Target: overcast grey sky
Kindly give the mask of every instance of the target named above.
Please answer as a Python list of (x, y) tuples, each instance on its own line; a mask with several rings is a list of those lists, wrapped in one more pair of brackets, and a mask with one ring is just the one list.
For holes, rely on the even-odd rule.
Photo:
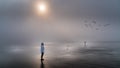
[(0, 0), (0, 43), (4, 45), (17, 44), (27, 44), (32, 41), (32, 42), (37, 41), (79, 41), (83, 40), (96, 41), (120, 41), (120, 17), (120, 0), (46, 0), (48, 3), (50, 12), (47, 18), (48, 19), (45, 19), (41, 17), (36, 15), (34, 5), (34, 3), (39, 0)]

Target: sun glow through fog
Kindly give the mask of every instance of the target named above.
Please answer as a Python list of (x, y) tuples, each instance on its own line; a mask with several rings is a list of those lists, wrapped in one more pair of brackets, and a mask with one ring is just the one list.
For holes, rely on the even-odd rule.
[(41, 12), (45, 12), (46, 10), (46, 5), (44, 4), (40, 4), (39, 6), (38, 4), (38, 8)]
[(47, 4), (44, 2), (39, 2), (41, 3), (37, 3), (37, 9), (39, 13), (43, 14), (47, 12)]

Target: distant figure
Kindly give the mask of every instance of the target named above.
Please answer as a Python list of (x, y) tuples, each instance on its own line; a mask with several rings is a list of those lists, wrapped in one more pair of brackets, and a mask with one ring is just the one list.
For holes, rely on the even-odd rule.
[(88, 42), (84, 41), (84, 47), (86, 47), (86, 43)]
[(41, 60), (45, 60), (43, 59), (44, 53), (44, 48), (45, 50), (44, 45), (44, 43), (41, 43)]
[(69, 53), (69, 45), (67, 45), (66, 50), (67, 53)]

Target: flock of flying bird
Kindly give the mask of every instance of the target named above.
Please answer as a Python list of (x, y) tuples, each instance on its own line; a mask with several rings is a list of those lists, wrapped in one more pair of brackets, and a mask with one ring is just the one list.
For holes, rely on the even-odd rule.
[[(83, 25), (87, 28), (94, 28), (96, 30), (101, 30), (99, 29), (104, 28), (110, 26), (112, 24), (98, 24), (97, 21), (93, 20), (92, 22), (91, 20), (91, 23), (86, 20), (84, 22), (85, 24)], [(103, 29), (102, 31), (104, 31)]]

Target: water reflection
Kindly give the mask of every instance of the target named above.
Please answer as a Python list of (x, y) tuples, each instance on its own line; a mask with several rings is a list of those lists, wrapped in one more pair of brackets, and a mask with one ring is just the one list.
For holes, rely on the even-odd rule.
[(44, 59), (45, 57), (45, 60), (41, 60), (40, 57), (41, 54), (38, 52), (40, 52), (40, 48), (38, 46), (37, 50), (36, 48), (33, 48), (33, 46), (28, 48), (22, 47), (24, 51), (9, 51), (9, 48), (5, 49), (3, 53), (0, 57), (0, 68), (72, 68), (80, 68), (78, 67), (87, 68), (116, 68), (120, 68), (120, 47), (120, 43), (115, 43), (109, 42), (111, 43), (93, 42), (85, 42), (79, 43), (79, 42), (77, 43), (63, 43), (65, 44), (60, 43), (46, 44), (45, 48), (46, 48), (45, 54)]
[(41, 59), (41, 63), (40, 68), (45, 68), (44, 61), (45, 60)]

